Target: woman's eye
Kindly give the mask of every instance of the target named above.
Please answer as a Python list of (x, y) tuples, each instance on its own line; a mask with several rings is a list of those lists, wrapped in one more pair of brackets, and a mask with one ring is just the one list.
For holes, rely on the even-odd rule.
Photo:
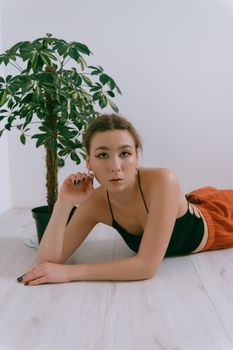
[(121, 155), (123, 158), (126, 157), (130, 156), (130, 153), (126, 151), (125, 151), (121, 153)]
[(107, 153), (102, 153), (96, 156), (97, 157), (101, 159), (103, 159), (107, 158), (108, 154), (107, 156)]

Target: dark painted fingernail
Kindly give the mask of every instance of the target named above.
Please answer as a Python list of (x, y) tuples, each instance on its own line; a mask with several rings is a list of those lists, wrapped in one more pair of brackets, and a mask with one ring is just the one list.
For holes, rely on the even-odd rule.
[(23, 284), (26, 286), (29, 285), (29, 282), (27, 282)]
[(25, 275), (24, 273), (23, 275), (17, 278), (18, 283), (19, 282), (22, 282), (23, 278)]

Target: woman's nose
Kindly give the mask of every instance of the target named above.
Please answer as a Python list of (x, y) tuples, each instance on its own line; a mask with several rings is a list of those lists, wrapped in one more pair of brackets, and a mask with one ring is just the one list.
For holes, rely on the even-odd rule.
[(121, 159), (120, 161), (119, 157), (114, 157), (112, 160), (110, 167), (111, 165), (111, 172), (119, 172), (121, 169)]

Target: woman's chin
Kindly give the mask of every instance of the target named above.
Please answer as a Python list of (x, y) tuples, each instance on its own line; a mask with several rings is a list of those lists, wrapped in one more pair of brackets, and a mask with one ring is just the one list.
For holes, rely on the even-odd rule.
[(125, 182), (123, 180), (119, 180), (117, 181), (109, 181), (106, 187), (107, 187), (108, 190), (112, 192), (119, 192), (125, 190), (126, 186)]

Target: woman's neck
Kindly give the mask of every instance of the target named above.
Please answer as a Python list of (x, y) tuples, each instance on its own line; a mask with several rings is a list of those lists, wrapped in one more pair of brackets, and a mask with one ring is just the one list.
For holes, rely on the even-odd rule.
[(133, 202), (136, 198), (137, 197), (139, 188), (138, 183), (138, 176), (135, 176), (134, 180), (131, 185), (127, 186), (129, 187), (123, 191), (119, 192), (114, 192), (108, 191), (110, 197), (115, 203), (116, 204), (121, 204), (119, 205), (126, 204)]

